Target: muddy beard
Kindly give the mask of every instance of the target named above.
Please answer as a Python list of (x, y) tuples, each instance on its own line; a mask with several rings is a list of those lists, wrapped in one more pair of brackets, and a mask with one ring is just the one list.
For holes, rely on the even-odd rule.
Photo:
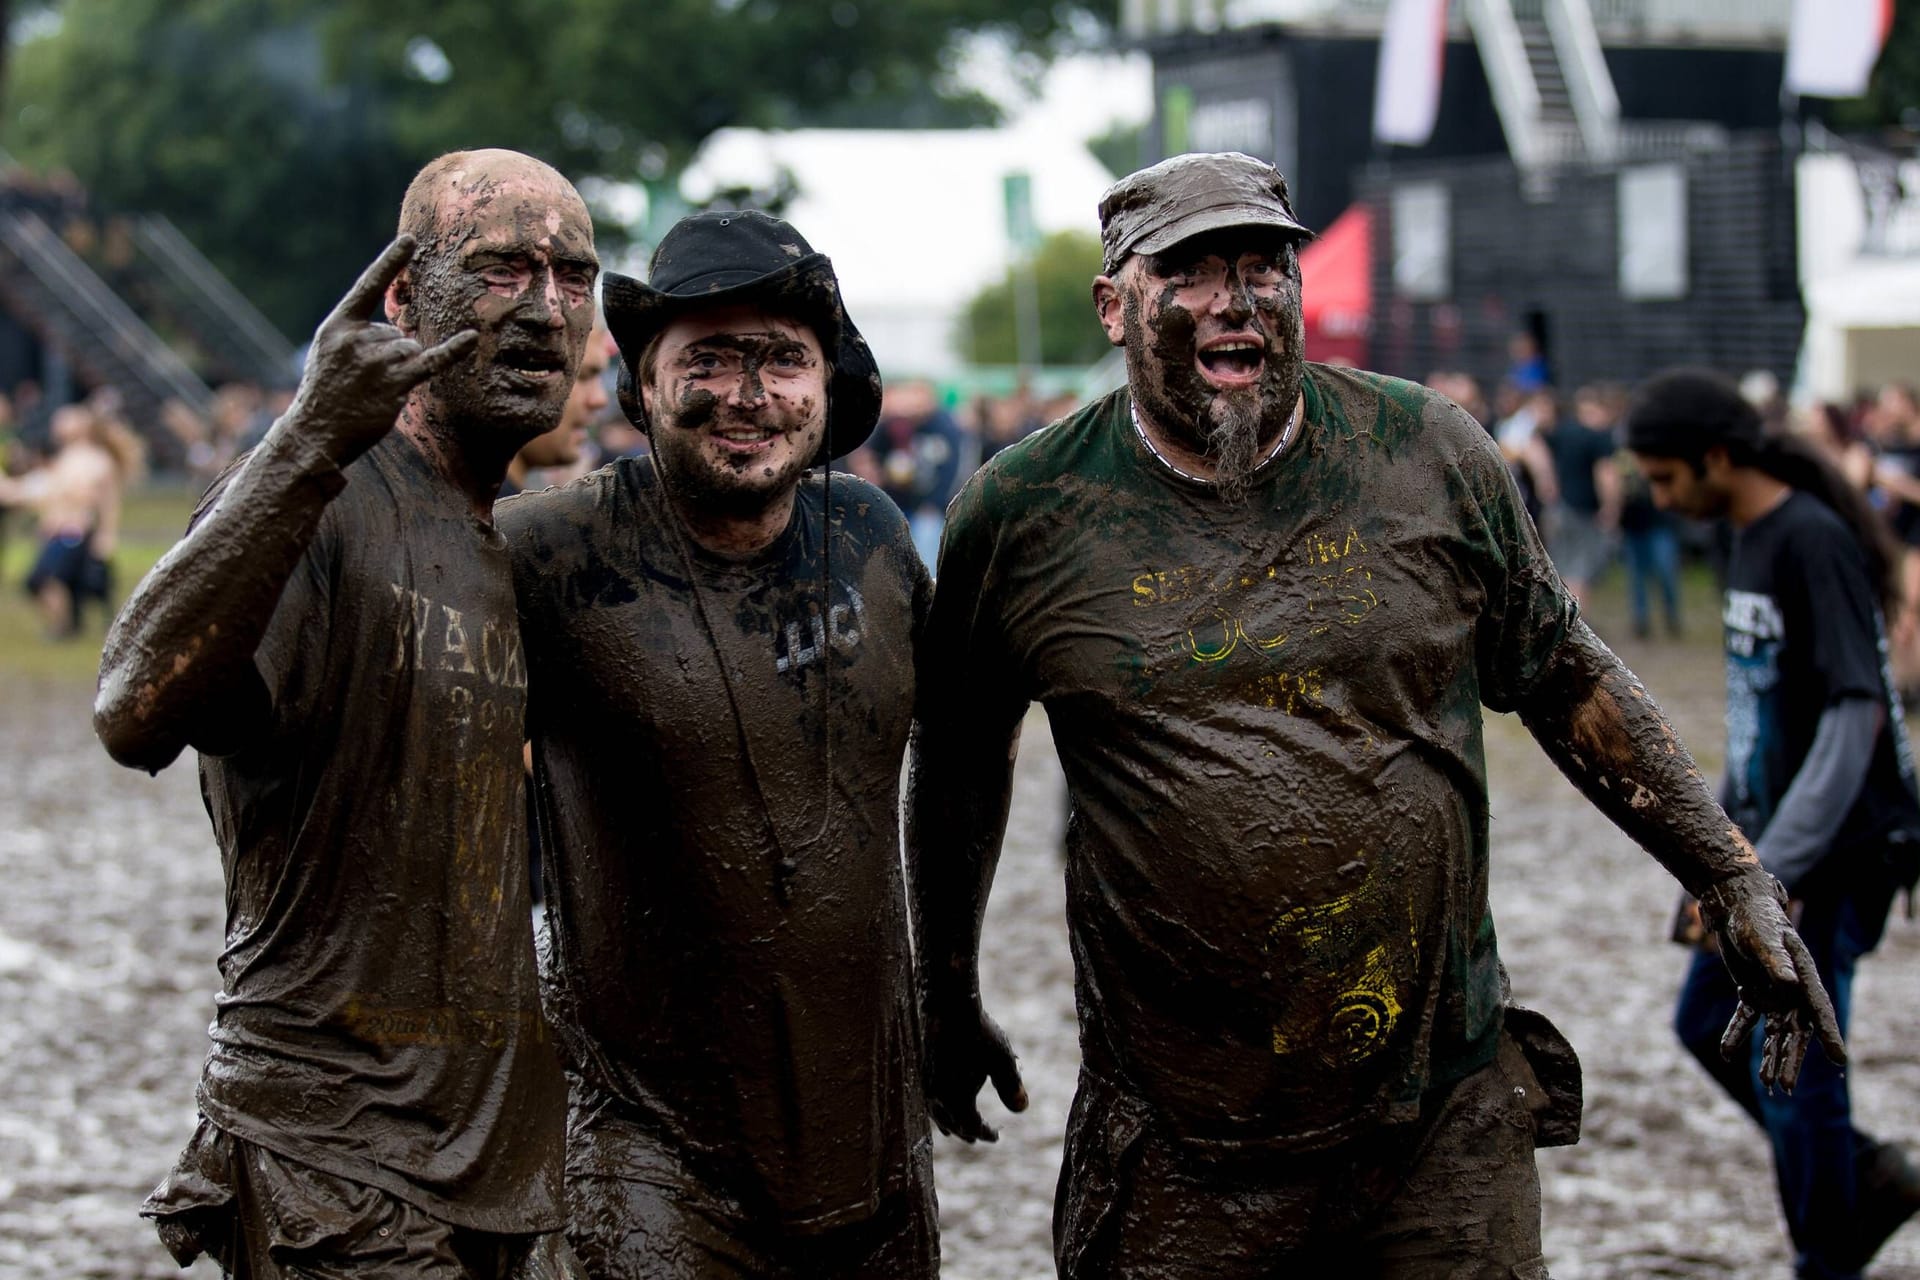
[(806, 462), (786, 465), (770, 476), (751, 466), (713, 467), (701, 452), (700, 432), (710, 421), (725, 420), (791, 427), (789, 423), (768, 423), (762, 418), (717, 408), (707, 398), (666, 411), (665, 419), (651, 433), (656, 466), (663, 472), (669, 486), (682, 500), (699, 509), (731, 518), (750, 519), (760, 515), (798, 486)]
[(1214, 402), (1208, 416), (1205, 455), (1215, 468), (1213, 481), (1220, 499), (1232, 506), (1246, 501), (1253, 475), (1261, 459), (1262, 446), (1260, 436), (1264, 417), (1259, 399), (1222, 398)]
[(1217, 491), (1224, 502), (1239, 503), (1245, 500), (1264, 445), (1272, 445), (1292, 421), (1304, 378), (1304, 330), (1295, 295), (1292, 307), (1270, 313), (1265, 325), (1275, 336), (1266, 353), (1266, 366), (1257, 385), (1228, 394), (1216, 390), (1193, 367), (1194, 317), (1180, 308), (1162, 305), (1157, 330), (1146, 325), (1140, 293), (1129, 290), (1123, 303), (1124, 347), (1129, 386), (1136, 402), (1162, 432), (1215, 464)]

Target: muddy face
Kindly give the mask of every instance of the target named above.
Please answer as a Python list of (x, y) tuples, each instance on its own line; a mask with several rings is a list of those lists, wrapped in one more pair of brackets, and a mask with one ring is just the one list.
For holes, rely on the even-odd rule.
[(652, 375), (641, 389), (657, 464), (676, 494), (717, 514), (752, 517), (789, 498), (825, 435), (828, 368), (818, 340), (809, 326), (747, 304), (708, 310), (678, 319), (660, 335)]
[(577, 461), (585, 442), (589, 425), (597, 414), (610, 403), (603, 377), (610, 360), (611, 340), (603, 328), (596, 327), (579, 362), (572, 388), (563, 408), (560, 421), (552, 430), (529, 442), (520, 452), (520, 461), (532, 468), (568, 466)]
[(1284, 430), (1301, 392), (1304, 339), (1297, 257), (1290, 239), (1256, 228), (1231, 228), (1185, 240), (1161, 253), (1128, 260), (1116, 281), (1112, 306), (1102, 304), (1103, 321), (1124, 346), (1133, 395), (1156, 426), (1214, 462), (1222, 492), (1235, 497), (1256, 461)]
[(511, 449), (555, 427), (567, 402), (593, 322), (593, 287), (598, 272), (590, 216), (575, 191), (556, 173), (526, 156), (481, 152), (445, 174), (432, 231), (422, 239), (414, 261), (389, 294), (389, 312), (401, 329), (429, 346), (468, 328), (481, 335), (473, 357), (431, 380), (432, 427), (474, 444), (476, 434)]

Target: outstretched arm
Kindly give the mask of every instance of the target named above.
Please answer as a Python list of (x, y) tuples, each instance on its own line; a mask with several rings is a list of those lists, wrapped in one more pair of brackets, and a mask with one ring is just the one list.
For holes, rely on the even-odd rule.
[(476, 338), (468, 331), (428, 351), (391, 326), (363, 319), (414, 252), (412, 237), (401, 236), (369, 267), (318, 330), (296, 400), (190, 532), (144, 577), (108, 634), (103, 654), (94, 725), (112, 757), (124, 764), (156, 771), (172, 762), (187, 744), (216, 754), (233, 750), (262, 725), (270, 709), (268, 691), (253, 658), (286, 585), (316, 532), (326, 505), (346, 484), (340, 471), (391, 429), (412, 388), (471, 352)]
[(1720, 935), (1722, 954), (1740, 991), (1741, 1003), (1724, 1045), (1740, 1045), (1762, 1015), (1767, 1023), (1762, 1080), (1791, 1089), (1810, 1040), (1816, 1036), (1833, 1062), (1845, 1062), (1845, 1050), (1833, 1010), (1806, 949), (1786, 917), (1784, 890), (1761, 866), (1750, 844), (1719, 806), (1686, 749), (1641, 684), (1583, 622), (1578, 622), (1555, 651), (1552, 660), (1518, 708), (1524, 722), (1552, 759), (1595, 805), (1666, 867), (1700, 901), (1705, 922)]

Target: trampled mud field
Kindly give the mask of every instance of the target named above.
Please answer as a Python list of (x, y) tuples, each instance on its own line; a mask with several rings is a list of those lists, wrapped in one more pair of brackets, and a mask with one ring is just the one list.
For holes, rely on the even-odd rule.
[[(91, 738), (83, 687), (0, 680), (6, 801), (0, 856), (0, 1277), (162, 1277), (178, 1273), (134, 1210), (190, 1131), (222, 922), (218, 865), (189, 763), (151, 780), (113, 766)], [(1762, 1139), (1685, 1058), (1666, 1027), (1685, 956), (1663, 939), (1674, 892), (1664, 873), (1584, 804), (1510, 718), (1491, 719), (1487, 738), (1494, 786), (1494, 911), (1517, 999), (1550, 1014), (1580, 1050), (1588, 1079), (1585, 1138), (1578, 1147), (1541, 1153), (1549, 1257), (1559, 1280), (1665, 1277), (1766, 1280), (1791, 1273)], [(1051, 1195), (1077, 1058), (1058, 849), (1064, 794), (1041, 718), (1025, 734), (1013, 824), (987, 923), (989, 1003), (1020, 1051), (1033, 1107), (1017, 1118), (986, 1108), (1003, 1133), (997, 1146), (938, 1148), (946, 1275), (961, 1280), (1021, 1280), (1052, 1275), (1047, 1242)], [(1898, 921), (1857, 982), (1854, 1044), (1858, 1120), (1878, 1135), (1920, 1142), (1920, 925)], [(1719, 759), (1718, 657), (1708, 645), (1622, 649), (1711, 768)], [(1920, 1280), (1920, 1225), (1894, 1239), (1872, 1274), (1884, 1280)]]

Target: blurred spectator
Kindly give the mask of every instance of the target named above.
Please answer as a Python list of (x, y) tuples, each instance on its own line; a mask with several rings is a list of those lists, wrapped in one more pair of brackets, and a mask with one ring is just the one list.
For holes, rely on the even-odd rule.
[(251, 412), (240, 426), (233, 451), (237, 455), (251, 450), (261, 444), (272, 425), (291, 407), (295, 390), (290, 386), (278, 386), (264, 390), (256, 390), (257, 400)]
[(1551, 382), (1549, 367), (1538, 340), (1531, 331), (1521, 330), (1512, 334), (1508, 341), (1509, 367), (1505, 376), (1505, 381), (1524, 395), (1547, 388)]
[(1024, 438), (1045, 425), (1047, 420), (1041, 416), (1041, 404), (1026, 381), (1022, 380), (1011, 395), (997, 400), (982, 396), (975, 405), (975, 422), (979, 451), (979, 462), (983, 464), (1000, 450)]
[(1538, 431), (1541, 406), (1552, 416), (1553, 396), (1524, 393), (1510, 381), (1501, 384), (1495, 403), (1493, 433), (1498, 447), (1514, 478), (1529, 516), (1538, 524), (1557, 496), (1552, 460)]
[(1892, 382), (1883, 387), (1864, 415), (1867, 437), (1874, 454), (1871, 472), (1872, 496), (1906, 550), (1901, 568), (1901, 603), (1889, 626), (1889, 639), (1897, 687), (1908, 691), (1920, 684), (1920, 552), (1915, 551), (1920, 545), (1920, 402), (1912, 385)]
[[(953, 418), (946, 412), (932, 383), (920, 378), (889, 384), (884, 391), (880, 426), (862, 450), (872, 453), (878, 484), (908, 517), (916, 547), (929, 568), (935, 566), (947, 505), (963, 478), (963, 456), (968, 441)], [(859, 475), (864, 461), (849, 465)]]
[(1860, 425), (1844, 408), (1829, 401), (1817, 401), (1800, 409), (1791, 419), (1791, 429), (1815, 447), (1858, 489), (1864, 492), (1871, 490), (1874, 456)]
[(1741, 396), (1760, 413), (1764, 429), (1770, 434), (1778, 434), (1787, 430), (1789, 423), (1789, 408), (1777, 378), (1772, 372), (1764, 369), (1750, 370), (1740, 379), (1739, 388)]
[[(597, 323), (583, 352), (574, 384), (555, 427), (525, 444), (508, 466), (499, 497), (505, 498), (530, 488), (565, 483), (585, 473), (594, 463), (588, 425), (612, 403), (604, 377), (611, 357), (616, 354), (609, 331)], [(541, 472), (537, 481), (532, 473)]]
[(1623, 451), (1614, 458), (1621, 482), (1620, 530), (1628, 580), (1630, 617), (1634, 635), (1645, 640), (1652, 632), (1649, 584), (1659, 592), (1668, 635), (1678, 638), (1683, 632), (1679, 599), (1680, 540), (1675, 516), (1655, 504), (1645, 474), (1631, 454)]
[(1592, 586), (1611, 562), (1620, 509), (1620, 483), (1612, 457), (1617, 450), (1615, 431), (1621, 406), (1619, 395), (1605, 387), (1587, 386), (1575, 393), (1573, 417), (1563, 419), (1551, 391), (1541, 391), (1532, 398), (1538, 433), (1551, 457), (1557, 501), (1550, 503), (1545, 528), (1548, 552), (1571, 593), (1584, 605)]
[(1441, 369), (1429, 374), (1425, 385), (1450, 399), (1491, 431), (1493, 426), (1492, 412), (1477, 380), (1464, 371)]
[(606, 460), (623, 457), (636, 457), (649, 452), (650, 443), (647, 437), (621, 414), (615, 411), (610, 415), (601, 415), (595, 434), (601, 459)]
[(51, 430), (56, 453), (46, 465), (19, 479), (0, 477), (0, 502), (31, 507), (38, 513), (41, 548), (27, 580), (27, 590), (39, 601), (49, 638), (67, 638), (79, 632), (85, 600), (94, 599), (107, 606), (111, 590), (110, 558), (116, 545), (124, 490), (138, 479), (145, 464), (139, 440), (124, 423), (84, 404), (63, 407), (53, 415)]

